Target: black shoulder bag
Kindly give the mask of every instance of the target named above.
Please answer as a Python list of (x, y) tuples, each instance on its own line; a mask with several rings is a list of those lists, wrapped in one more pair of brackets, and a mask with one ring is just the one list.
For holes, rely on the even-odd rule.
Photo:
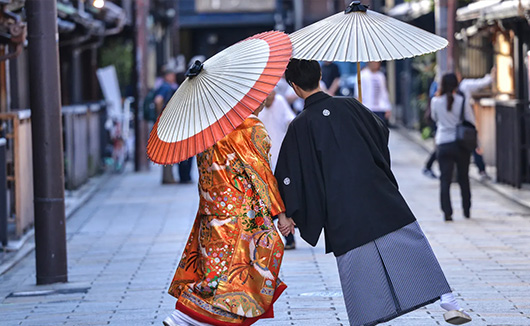
[(471, 152), (475, 150), (478, 144), (477, 139), (477, 131), (474, 125), (470, 122), (465, 119), (465, 98), (464, 94), (458, 93), (463, 98), (459, 124), (456, 127), (456, 140), (459, 145), (465, 149)]

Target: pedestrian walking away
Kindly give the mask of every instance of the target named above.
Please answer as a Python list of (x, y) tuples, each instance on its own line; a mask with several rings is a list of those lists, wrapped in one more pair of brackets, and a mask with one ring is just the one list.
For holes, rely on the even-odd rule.
[(341, 75), (339, 67), (335, 63), (328, 61), (324, 61), (321, 66), (322, 72), (322, 79), (328, 91), (328, 94), (332, 95), (336, 94), (339, 88)]
[[(156, 117), (158, 117), (161, 113), (179, 86), (176, 82), (176, 73), (171, 67), (165, 66), (162, 72), (164, 78), (160, 81), (160, 85), (157, 89), (155, 93), (154, 101), (156, 112)], [(173, 184), (177, 182), (174, 178), (173, 169), (173, 165), (166, 165), (162, 167), (162, 184)]]
[(431, 103), (433, 120), (437, 123), (437, 133), (435, 139), (437, 147), (437, 157), (439, 164), (441, 173), (440, 180), (440, 201), (442, 210), (446, 221), (452, 221), (453, 211), (450, 198), (450, 187), (452, 179), (454, 167), (456, 164), (457, 172), (457, 180), (461, 190), (463, 215), (467, 218), (470, 218), (471, 201), (471, 194), (469, 178), (469, 167), (471, 152), (458, 144), (456, 133), (457, 125), (461, 123), (461, 115), (465, 120), (474, 124), (475, 119), (470, 105), (463, 94), (458, 92), (458, 80), (455, 74), (451, 73), (443, 76), (440, 89), (437, 96), (433, 98)]
[(287, 286), (278, 277), (284, 249), (282, 241), (272, 221), (273, 216), (280, 215), (285, 224), (284, 205), (279, 193), (276, 181), (269, 164), (270, 139), (263, 124), (256, 116), (263, 105), (235, 130), (198, 156), (200, 204), (196, 219), (168, 293), (177, 298), (176, 310), (163, 322), (165, 326), (188, 325), (250, 325), (260, 319), (273, 317), (273, 304)]
[(361, 70), (361, 79), (363, 87), (363, 104), (372, 111), (388, 125), (391, 114), (391, 109), (392, 109), (388, 94), (386, 78), (383, 72), (380, 70), (381, 66), (381, 62), (369, 62), (367, 67)]
[[(493, 78), (496, 74), (496, 67), (493, 66), (490, 73), (481, 78), (474, 79), (472, 78), (461, 78), (461, 74), (457, 71), (456, 75), (458, 80), (460, 80), (458, 89), (464, 96), (465, 101), (471, 104), (472, 99), (472, 93), (491, 85), (493, 81)], [(482, 149), (480, 145), (472, 152), (474, 164), (477, 166), (481, 181), (487, 181), (492, 179), (487, 173), (486, 168), (482, 154)], [(431, 153), (422, 171), (424, 175), (433, 178), (437, 178), (437, 177), (432, 170), (433, 163), (436, 161), (437, 151), (435, 148)], [(429, 92), (430, 102), (435, 95), (436, 95), (438, 84), (436, 80), (431, 85)], [(431, 119), (430, 108), (429, 104), (429, 119)], [(433, 129), (436, 129), (435, 125)]]
[(281, 148), (275, 174), (286, 209), (287, 218), (279, 218), (279, 229), (284, 234), (293, 233), (295, 225), (299, 228), (302, 238), (315, 247), (323, 228), (325, 234), (326, 252), (336, 256), (342, 288), (350, 325), (373, 325), (390, 320), (425, 305), (441, 299), (441, 307), (448, 311), (443, 315), (448, 323), (461, 324), (472, 320), (460, 307), (452, 292), (436, 258), (416, 219), (398, 190), (398, 184), (392, 172), (388, 144), (389, 131), (382, 120), (355, 99), (332, 97), (322, 92), (319, 87), (321, 72), (318, 62), (292, 59), (285, 74), (287, 80), (299, 96), (305, 100), (304, 110), (291, 122)]

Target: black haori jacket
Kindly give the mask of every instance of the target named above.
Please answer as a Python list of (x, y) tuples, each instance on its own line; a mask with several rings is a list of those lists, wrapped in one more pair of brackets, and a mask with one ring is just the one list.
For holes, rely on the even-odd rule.
[(306, 98), (304, 111), (291, 122), (281, 148), (275, 174), (278, 181), (280, 192), (286, 206), (286, 215), (294, 219), (303, 239), (315, 247), (323, 227), (325, 233), (326, 251), (338, 256), (414, 222), (415, 218), (399, 191), (397, 182), (391, 170), (388, 143), (389, 131), (380, 119), (355, 99), (335, 97), (319, 92)]

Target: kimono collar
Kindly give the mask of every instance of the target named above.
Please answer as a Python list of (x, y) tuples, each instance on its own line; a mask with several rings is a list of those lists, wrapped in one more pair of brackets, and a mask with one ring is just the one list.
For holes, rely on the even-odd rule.
[(305, 99), (305, 103), (304, 110), (308, 108), (310, 106), (325, 99), (327, 99), (331, 97), (331, 96), (327, 94), (322, 91), (321, 91), (314, 94), (313, 94)]

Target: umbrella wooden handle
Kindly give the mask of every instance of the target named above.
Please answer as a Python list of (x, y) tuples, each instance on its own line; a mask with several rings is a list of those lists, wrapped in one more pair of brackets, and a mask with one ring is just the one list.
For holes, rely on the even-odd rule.
[(357, 76), (358, 94), (358, 98), (359, 102), (363, 102), (362, 98), (362, 94), (361, 77), (361, 71), (360, 62), (357, 62)]

